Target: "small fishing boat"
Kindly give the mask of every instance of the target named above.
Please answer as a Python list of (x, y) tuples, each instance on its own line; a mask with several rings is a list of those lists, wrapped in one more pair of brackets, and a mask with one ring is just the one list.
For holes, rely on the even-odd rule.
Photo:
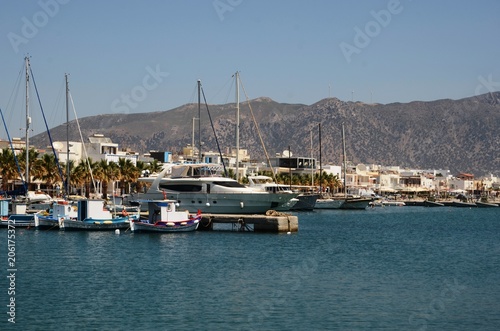
[(77, 219), (67, 218), (63, 218), (59, 219), (59, 226), (61, 230), (77, 230), (98, 231), (105, 230), (128, 229), (130, 225), (129, 215), (122, 215), (114, 214), (105, 207), (105, 200), (95, 200), (85, 199), (78, 201), (77, 210)]
[(7, 227), (19, 227), (30, 228), (35, 226), (35, 221), (34, 214), (14, 214), (10, 215), (6, 218), (2, 217), (2, 219), (0, 223), (0, 227), (6, 228)]
[(77, 209), (77, 205), (71, 205), (68, 201), (64, 200), (60, 200), (53, 203), (51, 210), (42, 211), (35, 214), (35, 228), (40, 229), (59, 229), (59, 222), (63, 220), (76, 220), (78, 216)]
[(197, 228), (201, 219), (201, 213), (200, 211), (194, 216), (190, 214), (187, 210), (183, 211), (176, 211), (176, 200), (153, 200), (148, 202), (148, 219), (139, 221), (131, 221), (130, 226), (132, 232), (182, 232), (195, 231)]

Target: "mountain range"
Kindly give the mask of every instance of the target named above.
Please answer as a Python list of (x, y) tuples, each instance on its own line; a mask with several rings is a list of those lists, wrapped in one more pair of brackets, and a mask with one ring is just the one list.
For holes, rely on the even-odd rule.
[[(240, 148), (247, 149), (253, 160), (265, 161), (264, 153), (259, 134), (270, 157), (289, 149), (294, 156), (314, 157), (319, 159), (320, 131), (322, 164), (340, 164), (342, 159), (342, 147), (341, 128), (344, 123), (347, 159), (354, 163), (393, 165), (412, 168), (431, 169), (449, 169), (454, 174), (461, 172), (473, 173), (477, 176), (491, 173), (500, 175), (500, 91), (457, 100), (416, 101), (407, 103), (373, 104), (342, 101), (336, 98), (323, 99), (311, 105), (278, 103), (266, 96), (240, 103)], [(198, 119), (199, 105), (190, 103), (170, 110), (146, 113), (117, 113), (85, 117), (78, 120), (84, 138), (98, 132), (109, 137), (122, 148), (142, 153), (154, 150), (182, 153), (182, 148), (193, 141), (193, 123), (195, 128), (196, 144), (198, 140)], [(217, 150), (215, 135), (223, 152), (235, 147), (236, 103), (219, 105), (201, 105), (201, 129), (202, 151)], [(66, 124), (50, 129), (53, 140), (66, 141)], [(32, 138), (31, 142), (38, 148), (50, 145), (47, 133), (42, 133)], [(77, 124), (74, 120), (69, 123), (71, 135), (69, 140), (80, 141)]]

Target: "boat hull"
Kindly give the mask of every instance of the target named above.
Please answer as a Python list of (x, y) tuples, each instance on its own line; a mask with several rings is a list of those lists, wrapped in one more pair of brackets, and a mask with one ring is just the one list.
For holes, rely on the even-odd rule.
[(127, 229), (130, 227), (130, 223), (127, 218), (127, 220), (112, 221), (106, 220), (87, 220), (83, 221), (73, 220), (68, 220), (66, 219), (59, 221), (60, 229), (65, 231), (69, 230), (84, 231), (106, 231), (120, 229)]
[[(170, 224), (166, 223), (160, 224), (152, 224), (140, 222), (131, 222), (131, 228), (132, 232), (156, 232), (161, 233), (184, 232), (189, 232), (197, 230), (199, 224), (199, 220), (195, 220), (197, 221), (177, 222)], [(181, 223), (185, 223), (184, 225)]]
[(500, 207), (499, 206), (499, 205), (495, 203), (482, 202), (478, 201), (475, 203), (477, 207), (482, 208)]
[(316, 203), (315, 204), (314, 209), (340, 209), (340, 208), (344, 201), (340, 199), (317, 199)]
[[(269, 210), (275, 210), (287, 204), (293, 196), (282, 194), (272, 194), (264, 192), (240, 193), (169, 193), (167, 192), (165, 196), (161, 193), (156, 194), (152, 193), (147, 193), (142, 195), (138, 195), (136, 201), (140, 202), (146, 202), (150, 200), (160, 200), (165, 198), (170, 200), (174, 200), (179, 204), (178, 209), (187, 210), (191, 213), (197, 213), (199, 209), (202, 213), (215, 214), (264, 214)], [(147, 210), (147, 204), (141, 203), (141, 211)]]
[(439, 202), (426, 200), (426, 201), (423, 202), (424, 206), (427, 207), (440, 207), (444, 206), (444, 204)]
[(34, 227), (35, 225), (35, 218), (34, 214), (21, 214), (17, 215), (11, 215), (6, 219), (2, 219), (0, 222), (0, 227), (4, 227), (4, 228), (9, 226), (20, 227), (27, 227), (25, 228)]
[(297, 198), (298, 200), (294, 206), (289, 209), (292, 211), (308, 211), (313, 210), (320, 195), (318, 194), (300, 194)]
[(59, 229), (59, 221), (56, 219), (48, 217), (36, 216), (35, 217), (35, 228), (40, 229)]
[(453, 201), (452, 205), (453, 207), (466, 208), (474, 208), (478, 206), (474, 203), (463, 202)]
[(361, 198), (357, 199), (344, 199), (343, 203), (341, 204), (340, 209), (345, 209), (354, 210), (354, 209), (358, 210), (362, 210), (367, 208), (372, 200), (373, 199), (368, 199)]

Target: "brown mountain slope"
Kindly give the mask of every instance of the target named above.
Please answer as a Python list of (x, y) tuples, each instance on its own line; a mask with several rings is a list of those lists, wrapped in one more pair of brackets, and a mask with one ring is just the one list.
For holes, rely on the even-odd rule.
[[(395, 103), (383, 105), (346, 102), (333, 98), (322, 100), (312, 105), (288, 104), (277, 103), (268, 98), (253, 99), (250, 104), (267, 149), (271, 156), (290, 147), (294, 155), (311, 156), (311, 132), (313, 132), (314, 157), (318, 158), (318, 124), (321, 124), (323, 164), (341, 161), (341, 123), (345, 125), (348, 159), (356, 163), (371, 163), (423, 168), (446, 168), (453, 172), (466, 171), (477, 175), (500, 171), (500, 92), (457, 100), (440, 100), (428, 102)], [(96, 132), (104, 134), (122, 147), (141, 152), (160, 150), (180, 152), (183, 146), (191, 143), (193, 118), (198, 116), (198, 104), (188, 104), (168, 111), (136, 114), (117, 114), (86, 117), (79, 120), (84, 138)], [(236, 119), (235, 104), (208, 106), (219, 142), (224, 152), (235, 145), (235, 131)], [(240, 112), (240, 147), (248, 149), (252, 159), (264, 160), (264, 155), (248, 104), (242, 102)], [(202, 142), (205, 150), (216, 150), (216, 144), (205, 105), (201, 105)], [(65, 140), (65, 126), (60, 126), (50, 130), (54, 140)], [(33, 143), (39, 147), (49, 145), (46, 133), (32, 138)], [(71, 122), (72, 140), (79, 140), (76, 124)]]

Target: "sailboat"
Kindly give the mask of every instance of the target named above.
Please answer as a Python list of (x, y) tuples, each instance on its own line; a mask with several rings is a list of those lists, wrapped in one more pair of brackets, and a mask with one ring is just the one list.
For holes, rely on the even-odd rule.
[(0, 227), (5, 227), (11, 224), (17, 227), (31, 227), (35, 225), (35, 218), (34, 213), (38, 211), (38, 208), (44, 209), (50, 202), (51, 198), (47, 195), (28, 191), (29, 187), (30, 174), (29, 153), (29, 132), (31, 123), (31, 119), (29, 111), (29, 95), (30, 67), (29, 56), (25, 56), (25, 87), (26, 123), (26, 137), (25, 135), (26, 143), (25, 149), (26, 151), (25, 170), (24, 177), (19, 168), (20, 175), (23, 182), (24, 190), (24, 198), (20, 200), (16, 198), (10, 201), (11, 207), (11, 212), (5, 220), (3, 216), (0, 222)]
[(346, 169), (347, 164), (345, 140), (345, 135), (344, 124), (342, 124), (342, 133), (343, 155), (343, 168), (344, 190), (344, 195), (343, 202), (340, 207), (340, 209), (366, 209), (369, 205), (372, 200), (371, 198), (353, 197), (348, 197), (347, 192), (347, 186)]
[(342, 124), (342, 135), (343, 157), (343, 171), (344, 193), (344, 197), (331, 197), (319, 199), (317, 200), (314, 209), (358, 209), (362, 210), (367, 208), (372, 200), (371, 198), (351, 197), (347, 195), (347, 182), (346, 175), (347, 163), (345, 141), (345, 135), (344, 124)]
[(76, 219), (78, 215), (77, 214), (76, 206), (71, 206), (67, 199), (69, 192), (70, 174), (69, 151), (69, 93), (68, 74), (65, 74), (66, 104), (66, 125), (67, 129), (66, 140), (67, 153), (66, 160), (66, 164), (67, 168), (66, 173), (66, 179), (63, 179), (64, 182), (66, 199), (57, 201), (54, 201), (51, 207), (52, 211), (41, 211), (35, 214), (35, 228), (40, 229), (59, 229), (60, 221), (66, 219)]

